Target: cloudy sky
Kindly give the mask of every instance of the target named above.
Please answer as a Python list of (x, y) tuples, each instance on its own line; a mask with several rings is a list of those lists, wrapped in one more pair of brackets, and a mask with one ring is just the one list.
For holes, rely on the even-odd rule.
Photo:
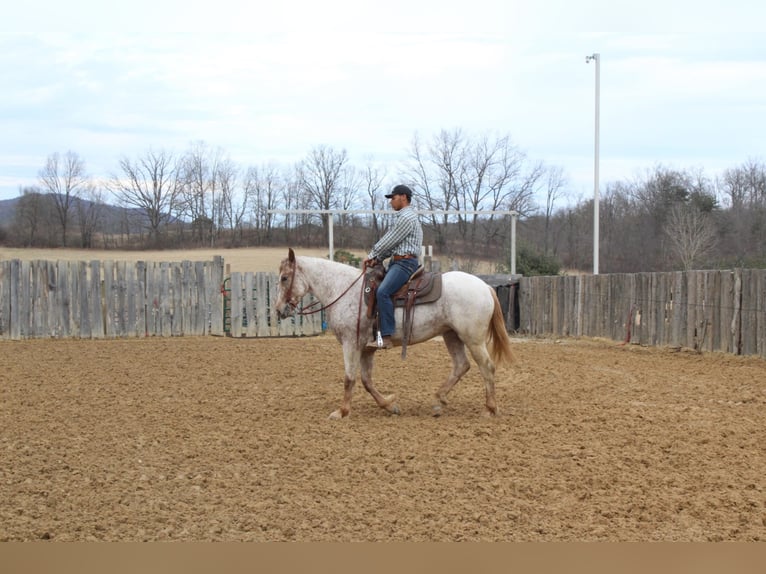
[(183, 153), (196, 140), (221, 148), (242, 166), (298, 162), (319, 144), (347, 150), (352, 163), (362, 165), (370, 158), (387, 164), (394, 174), (416, 132), (426, 139), (444, 129), (461, 128), (467, 135), (508, 134), (530, 159), (563, 168), (574, 197), (592, 195), (594, 142), (595, 64), (586, 64), (585, 55), (601, 53), (601, 183), (632, 178), (659, 164), (682, 169), (702, 168), (710, 177), (752, 158), (766, 160), (766, 4), (745, 0), (646, 0), (642, 2), (550, 0), (389, 0), (175, 1), (32, 0), (4, 6), (0, 27), (0, 200), (17, 196), (20, 186), (36, 185), (38, 173), (51, 153), (77, 152), (94, 178), (109, 178), (122, 156), (134, 158), (154, 148)]

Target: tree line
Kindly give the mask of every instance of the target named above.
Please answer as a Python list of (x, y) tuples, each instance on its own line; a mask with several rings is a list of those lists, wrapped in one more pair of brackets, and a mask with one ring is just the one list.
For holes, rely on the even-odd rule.
[[(740, 165), (728, 168), (715, 178), (708, 177), (702, 169), (679, 170), (658, 164), (630, 180), (610, 182), (601, 193), (600, 210), (600, 271), (607, 273), (704, 269), (766, 268), (766, 166), (763, 161), (749, 159)], [(551, 215), (549, 223), (543, 215), (535, 222), (537, 233), (529, 232), (529, 236), (536, 236), (536, 245), (542, 245), (547, 235), (554, 248), (549, 253), (572, 269), (590, 269), (592, 256), (592, 233), (586, 229), (593, 223), (593, 200), (587, 200), (557, 211)]]
[[(320, 144), (294, 165), (265, 164), (250, 166), (237, 165), (224, 150), (197, 141), (182, 153), (151, 149), (134, 157), (119, 157), (115, 171), (104, 181), (88, 176), (84, 159), (72, 151), (51, 154), (38, 173), (38, 185), (21, 189), (13, 219), (0, 232), (0, 241), (8, 245), (56, 247), (113, 248), (225, 247), (278, 245), (327, 246), (328, 216), (308, 211), (345, 210), (335, 219), (334, 232), (336, 247), (367, 250), (391, 221), (383, 195), (396, 183), (407, 182), (415, 191), (414, 205), (422, 212), (426, 244), (433, 245), (435, 254), (468, 271), (479, 260), (494, 260), (498, 271), (508, 271), (510, 256), (510, 216), (470, 214), (474, 211), (513, 211), (517, 213), (517, 270), (526, 274), (592, 270), (593, 198), (574, 198), (562, 168), (531, 160), (507, 135), (472, 135), (458, 129), (444, 130), (425, 139), (415, 133), (402, 161), (392, 168), (368, 158), (362, 165), (352, 163), (347, 151)], [(600, 193), (600, 273), (765, 266), (766, 260), (766, 167), (761, 160), (750, 159), (711, 179), (701, 169), (685, 170), (656, 165), (630, 180), (608, 182)]]

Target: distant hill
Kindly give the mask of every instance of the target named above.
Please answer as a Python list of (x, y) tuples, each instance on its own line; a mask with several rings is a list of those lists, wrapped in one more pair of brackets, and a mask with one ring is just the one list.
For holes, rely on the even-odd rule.
[(8, 227), (13, 219), (15, 213), (16, 205), (18, 202), (18, 198), (14, 198), (7, 200), (0, 200), (0, 227)]
[[(103, 210), (101, 227), (105, 232), (117, 231), (123, 226), (125, 221), (129, 222), (129, 231), (132, 233), (137, 232), (147, 227), (147, 219), (143, 211), (135, 208), (127, 208), (106, 204), (102, 204), (101, 209)], [(20, 200), (20, 196), (6, 200), (0, 200), (0, 228), (9, 228), (12, 223), (15, 216), (16, 208)], [(75, 199), (85, 203), (86, 210), (92, 202), (84, 199)], [(75, 206), (73, 213), (77, 211)]]

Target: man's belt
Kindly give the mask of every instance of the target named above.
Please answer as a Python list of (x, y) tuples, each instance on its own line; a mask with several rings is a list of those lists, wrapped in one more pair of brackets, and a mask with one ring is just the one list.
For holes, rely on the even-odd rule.
[(393, 255), (392, 259), (396, 261), (400, 260), (405, 259), (417, 258), (417, 255), (411, 254), (406, 254), (404, 255)]

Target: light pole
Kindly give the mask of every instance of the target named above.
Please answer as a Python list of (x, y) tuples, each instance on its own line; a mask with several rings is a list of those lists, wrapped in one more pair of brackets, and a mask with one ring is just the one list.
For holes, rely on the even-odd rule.
[(594, 216), (593, 261), (593, 275), (599, 275), (599, 148), (600, 116), (600, 53), (595, 53), (585, 58), (586, 62), (595, 61), (595, 134), (594, 167)]

